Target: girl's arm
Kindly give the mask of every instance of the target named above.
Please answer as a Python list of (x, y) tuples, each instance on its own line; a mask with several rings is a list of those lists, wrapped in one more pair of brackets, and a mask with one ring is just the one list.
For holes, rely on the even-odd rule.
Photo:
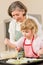
[(38, 53), (41, 55), (42, 53), (43, 55), (43, 48), (41, 49), (40, 49)]
[(18, 40), (19, 41), (14, 42), (10, 42), (10, 41), (7, 37), (4, 42), (4, 43), (10, 47), (15, 49), (16, 47), (19, 51), (23, 46), (24, 37), (23, 39), (23, 37)]

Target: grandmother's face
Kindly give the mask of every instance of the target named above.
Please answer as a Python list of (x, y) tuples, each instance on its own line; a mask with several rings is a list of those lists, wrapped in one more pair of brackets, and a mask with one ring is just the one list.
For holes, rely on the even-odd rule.
[(24, 18), (23, 13), (24, 15), (24, 10), (17, 8), (11, 13), (13, 18), (17, 20), (15, 21), (22, 22)]

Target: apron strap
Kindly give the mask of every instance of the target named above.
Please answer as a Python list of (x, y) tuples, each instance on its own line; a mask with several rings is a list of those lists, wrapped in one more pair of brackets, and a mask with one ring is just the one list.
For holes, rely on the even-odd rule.
[(33, 36), (31, 44), (32, 52), (38, 57), (39, 57), (37, 53), (34, 52), (32, 44), (33, 44), (34, 36)]
[(25, 42), (26, 38), (24, 38), (23, 47), (24, 47)]

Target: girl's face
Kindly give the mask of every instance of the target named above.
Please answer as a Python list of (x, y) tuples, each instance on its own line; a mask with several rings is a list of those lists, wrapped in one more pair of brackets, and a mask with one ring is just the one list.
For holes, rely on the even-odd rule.
[(32, 31), (31, 30), (25, 31), (27, 30), (23, 30), (22, 33), (25, 37), (30, 39), (32, 35)]
[(17, 20), (16, 21), (22, 22), (24, 19), (24, 15), (23, 17), (24, 11), (25, 10), (22, 10), (18, 8), (16, 9), (11, 13), (13, 18)]

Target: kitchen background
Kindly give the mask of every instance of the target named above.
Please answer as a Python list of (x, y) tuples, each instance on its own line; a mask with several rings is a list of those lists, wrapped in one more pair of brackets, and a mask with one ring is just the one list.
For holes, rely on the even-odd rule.
[[(7, 12), (7, 10), (10, 4), (14, 1), (17, 1), (15, 0), (0, 0), (0, 52), (5, 51), (5, 46), (4, 41), (6, 34), (6, 27), (7, 19), (9, 21), (10, 18)], [(43, 0), (18, 0), (22, 2), (26, 5), (26, 6), (28, 10), (27, 14), (28, 12), (28, 14), (37, 15), (36, 17), (37, 17), (42, 24), (43, 27)]]

